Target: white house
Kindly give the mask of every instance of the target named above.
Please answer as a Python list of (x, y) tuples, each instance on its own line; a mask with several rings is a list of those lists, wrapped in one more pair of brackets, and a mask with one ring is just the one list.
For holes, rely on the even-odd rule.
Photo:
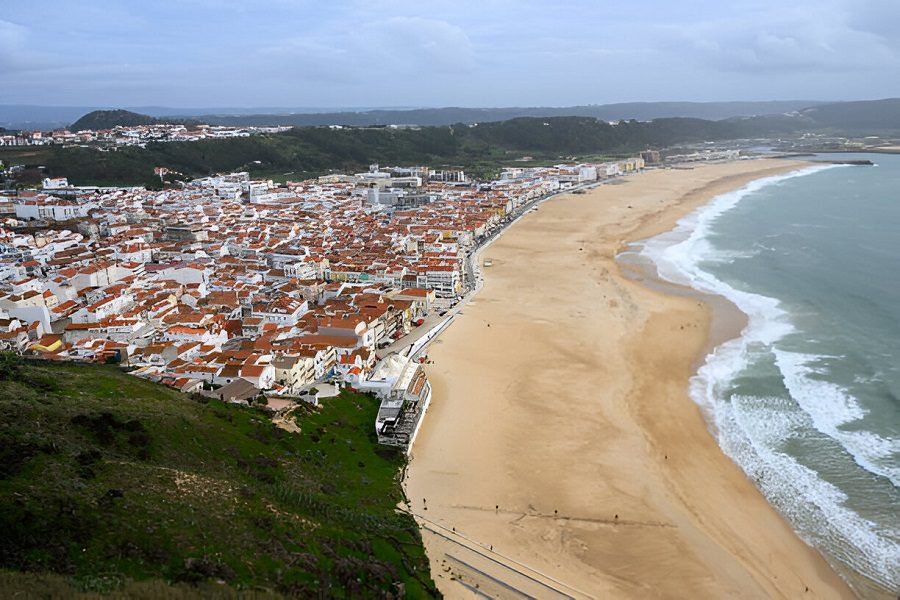
[(252, 383), (260, 389), (271, 389), (275, 382), (275, 367), (269, 363), (264, 365), (246, 365), (241, 368), (240, 373), (240, 377)]
[(52, 190), (67, 188), (69, 184), (66, 177), (58, 177), (56, 178), (44, 178), (42, 181), (42, 187), (45, 189), (54, 189)]
[(39, 197), (17, 200), (14, 204), (17, 218), (24, 220), (40, 220), (63, 221), (87, 217), (90, 210), (97, 207), (97, 203), (86, 203), (80, 204), (74, 201), (56, 198)]
[(281, 326), (294, 326), (309, 309), (308, 302), (301, 298), (284, 297), (265, 303), (261, 303), (254, 306), (252, 312), (252, 316), (261, 318), (268, 322)]
[(315, 361), (313, 356), (283, 356), (273, 360), (272, 364), (275, 369), (275, 379), (278, 383), (287, 387), (289, 392), (294, 392), (298, 388), (315, 380)]
[(123, 294), (119, 295), (109, 295), (72, 314), (72, 323), (95, 323), (118, 315), (124, 312), (133, 305), (134, 300), (132, 294)]

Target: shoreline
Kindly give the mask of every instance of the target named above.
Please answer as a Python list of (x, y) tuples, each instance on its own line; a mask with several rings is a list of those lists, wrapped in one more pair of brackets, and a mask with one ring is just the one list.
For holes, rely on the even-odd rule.
[(706, 292), (684, 285), (669, 281), (659, 276), (654, 263), (646, 264), (633, 260), (628, 256), (634, 252), (630, 249), (641, 243), (641, 239), (628, 243), (629, 250), (625, 253), (617, 255), (616, 260), (622, 275), (627, 278), (664, 295), (673, 295), (700, 301), (711, 309), (710, 314), (709, 335), (703, 351), (699, 354), (693, 366), (694, 373), (705, 362), (709, 354), (722, 344), (740, 336), (749, 322), (749, 317), (728, 299), (723, 296)]
[[(750, 319), (749, 315), (745, 313), (726, 296), (667, 280), (659, 274), (656, 262), (645, 257), (635, 260), (647, 241), (655, 237), (673, 232), (680, 223), (676, 222), (672, 229), (652, 234), (646, 238), (627, 240), (626, 249), (616, 257), (622, 275), (663, 294), (676, 295), (698, 300), (709, 306), (711, 323), (709, 338), (705, 348), (693, 366), (694, 375), (706, 363), (710, 356), (720, 345), (743, 336)], [(824, 551), (810, 546), (820, 554), (858, 597), (892, 599), (897, 596), (887, 588)], [(704, 414), (706, 409), (701, 406), (711, 435), (717, 435), (712, 416)], [(822, 161), (815, 161), (799, 165), (798, 172), (806, 171), (805, 167), (813, 167)], [(701, 203), (684, 216), (688, 216), (704, 208), (709, 203)], [(681, 240), (666, 240), (674, 245)], [(836, 162), (832, 164), (855, 164)], [(732, 191), (742, 189), (736, 186)]]
[(423, 530), (434, 579), (448, 597), (467, 596), (465, 584), (488, 586), (515, 576), (508, 560), (569, 586), (571, 596), (675, 597), (687, 594), (721, 597), (853, 597), (851, 591), (817, 552), (805, 544), (715, 442), (698, 407), (687, 395), (687, 382), (710, 342), (712, 309), (695, 298), (669, 295), (626, 277), (614, 260), (627, 243), (671, 230), (679, 219), (716, 196), (758, 178), (794, 170), (806, 163), (783, 161), (739, 161), (681, 170), (653, 171), (630, 177), (619, 186), (601, 186), (581, 196), (561, 196), (543, 205), (540, 213), (523, 217), (490, 251), (494, 266), (485, 275), (484, 289), (431, 347), (428, 373), (435, 391), (429, 416), (416, 443), (405, 483), (413, 512), (444, 528), (484, 546), (497, 563), (475, 568), (471, 561), (447, 561), (468, 550)]

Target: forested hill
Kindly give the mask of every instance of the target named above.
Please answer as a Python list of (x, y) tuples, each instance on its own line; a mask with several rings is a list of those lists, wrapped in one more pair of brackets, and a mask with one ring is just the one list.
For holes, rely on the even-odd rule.
[(726, 139), (789, 132), (796, 128), (796, 119), (775, 116), (719, 121), (680, 118), (658, 119), (650, 122), (624, 121), (614, 124), (586, 117), (522, 118), (502, 122), (434, 127), (396, 128), (387, 127), (353, 128), (304, 127), (277, 134), (255, 135), (251, 137), (171, 143), (150, 143), (145, 148), (128, 147), (108, 152), (87, 148), (45, 147), (28, 156), (30, 161), (46, 166), (48, 175), (68, 177), (75, 184), (160, 184), (153, 174), (154, 166), (164, 166), (190, 177), (236, 170), (247, 170), (256, 175), (268, 176), (286, 173), (297, 179), (333, 171), (358, 170), (373, 162), (385, 164), (420, 164), (461, 167), (477, 173), (526, 156), (553, 162), (573, 156), (613, 156), (633, 153), (651, 147), (664, 147), (679, 143)]
[[(428, 127), (301, 127), (279, 134), (254, 135), (250, 137), (173, 143), (149, 143), (145, 148), (129, 147), (103, 153), (93, 148), (63, 148), (55, 146), (29, 149), (27, 159), (30, 164), (45, 166), (47, 175), (68, 177), (74, 184), (160, 185), (152, 170), (157, 166), (167, 167), (187, 177), (203, 176), (223, 171), (246, 170), (255, 176), (303, 178), (333, 171), (358, 170), (375, 161), (384, 164), (420, 164), (461, 167), (478, 176), (526, 156), (546, 162), (628, 154), (649, 148), (663, 148), (685, 143), (745, 138), (778, 137), (805, 131), (843, 132), (856, 129), (886, 133), (900, 130), (900, 99), (858, 103), (850, 102), (819, 106), (788, 114), (733, 118), (715, 121), (692, 118), (662, 118), (649, 121), (608, 121), (591, 117), (524, 117), (503, 121)], [(0, 159), (15, 164), (17, 149), (0, 150)]]

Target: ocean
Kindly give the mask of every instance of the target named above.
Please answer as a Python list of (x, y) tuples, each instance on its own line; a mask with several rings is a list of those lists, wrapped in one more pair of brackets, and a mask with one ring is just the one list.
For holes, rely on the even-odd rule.
[(640, 253), (654, 262), (661, 278), (724, 296), (749, 316), (743, 335), (714, 349), (691, 382), (690, 395), (701, 406), (722, 449), (739, 465), (806, 542), (820, 550), (840, 572), (854, 571), (895, 592), (900, 590), (900, 155), (831, 155), (825, 158), (870, 159), (878, 166), (815, 166), (785, 175), (758, 180), (741, 189), (720, 196), (680, 222), (674, 231), (643, 242)]

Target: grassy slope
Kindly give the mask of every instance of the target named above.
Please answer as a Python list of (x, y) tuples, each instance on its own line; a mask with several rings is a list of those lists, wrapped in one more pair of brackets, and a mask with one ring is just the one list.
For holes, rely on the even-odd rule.
[(404, 458), (371, 442), (376, 402), (367, 396), (346, 393), (330, 401), (321, 412), (310, 411), (297, 419), (304, 432), (294, 435), (275, 428), (260, 412), (213, 401), (205, 404), (169, 390), (125, 375), (112, 367), (26, 365), (0, 381), (0, 531), (0, 595), (25, 586), (30, 589), (135, 590), (142, 584), (158, 591), (178, 582), (189, 592), (201, 589), (184, 585), (226, 581), (219, 589), (252, 589), (305, 597), (380, 596), (402, 582), (410, 598), (434, 593), (419, 534), (412, 519), (393, 510), (403, 496), (397, 479)]

